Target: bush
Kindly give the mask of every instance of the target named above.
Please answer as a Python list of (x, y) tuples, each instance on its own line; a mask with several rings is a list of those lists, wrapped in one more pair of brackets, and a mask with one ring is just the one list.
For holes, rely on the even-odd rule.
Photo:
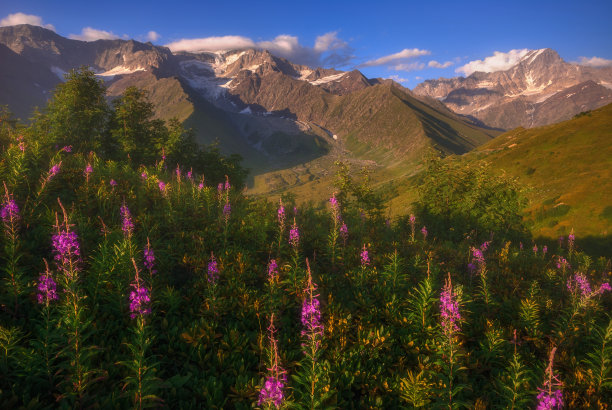
[(524, 235), (526, 231), (522, 221), (522, 211), (527, 202), (517, 181), (505, 175), (494, 174), (487, 163), (466, 163), (458, 159), (448, 159), (444, 160), (434, 159), (428, 161), (426, 169), (423, 174), (420, 189), (420, 199), (417, 205), (418, 212), (429, 228), (433, 230), (440, 237), (456, 240), (469, 233), (473, 238), (486, 239), (494, 232), (504, 238), (517, 238)]

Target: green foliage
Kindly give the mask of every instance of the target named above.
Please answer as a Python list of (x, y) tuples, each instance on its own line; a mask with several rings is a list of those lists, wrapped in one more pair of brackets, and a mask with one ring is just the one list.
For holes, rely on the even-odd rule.
[[(89, 153), (94, 152), (103, 159), (122, 160), (129, 158), (131, 166), (152, 165), (166, 159), (163, 165), (173, 168), (177, 166), (203, 174), (213, 182), (223, 181), (227, 174), (236, 186), (243, 186), (248, 171), (240, 166), (241, 157), (237, 155), (222, 156), (216, 145), (201, 147), (196, 143), (194, 130), (186, 129), (176, 118), (166, 122), (154, 118), (154, 106), (149, 100), (146, 92), (135, 87), (129, 87), (109, 105), (105, 96), (106, 88), (90, 69), (83, 67), (66, 74), (66, 81), (57, 86), (46, 108), (41, 112), (34, 115), (32, 126), (23, 131), (30, 136), (26, 145), (29, 150), (57, 151), (65, 146), (70, 146), (73, 152)], [(9, 112), (4, 107), (0, 113), (0, 145), (11, 146), (14, 151), (19, 149), (14, 139), (18, 125), (12, 120)], [(18, 155), (8, 156), (13, 174), (13, 181), (17, 182), (29, 164), (21, 162)], [(36, 166), (42, 166), (44, 159), (38, 158)]]
[(612, 320), (610, 320), (606, 328), (601, 327), (595, 330), (595, 350), (587, 354), (587, 356), (583, 361), (587, 369), (587, 379), (589, 384), (589, 388), (594, 390), (597, 395), (604, 393), (608, 397), (612, 397)]
[(502, 237), (517, 239), (526, 232), (522, 222), (522, 210), (526, 204), (517, 181), (504, 175), (495, 175), (486, 163), (465, 164), (458, 160), (441, 160), (433, 158), (429, 160), (420, 185), (420, 199), (417, 205), (421, 218), (427, 226), (439, 236), (457, 240), (467, 233), (475, 239), (484, 240), (493, 232)]
[[(0, 276), (0, 408), (86, 407), (121, 408), (167, 405), (185, 408), (254, 408), (270, 366), (266, 357), (266, 318), (274, 313), (280, 366), (288, 373), (284, 389), (287, 407), (344, 408), (458, 407), (533, 408), (537, 392), (533, 374), (541, 381), (551, 344), (559, 347), (555, 362), (568, 408), (593, 407), (610, 401), (610, 292), (598, 292), (582, 299), (567, 289), (567, 279), (580, 270), (595, 291), (609, 278), (609, 258), (594, 259), (576, 249), (569, 250), (549, 244), (549, 254), (536, 253), (514, 241), (501, 242), (497, 231), (486, 253), (486, 287), (466, 269), (476, 237), (447, 241), (448, 227), (410, 239), (410, 225), (380, 222), (366, 177), (355, 183), (346, 167), (341, 215), (348, 228), (348, 239), (329, 237), (334, 221), (328, 206), (299, 205), (289, 196), (283, 197), (287, 219), (283, 230), (278, 226), (278, 203), (245, 196), (229, 172), (230, 189), (218, 191), (217, 183), (224, 181), (231, 160), (205, 149), (201, 155), (211, 155), (210, 172), (201, 173), (194, 165), (192, 179), (186, 176), (182, 157), (180, 175), (168, 164), (138, 166), (124, 158), (108, 159), (95, 153), (55, 149), (32, 137), (32, 129), (24, 133), (25, 152), (20, 151), (13, 130), (0, 156), (0, 176), (22, 211), (17, 236), (19, 258), (12, 258), (10, 248), (0, 247), (2, 261), (13, 260), (23, 279), (18, 311), (13, 308), (13, 290), (5, 261)], [(50, 241), (63, 207), (81, 246), (78, 275), (73, 281), (58, 269)], [(142, 267), (147, 243), (155, 253), (154, 267), (141, 273), (151, 290), (151, 312), (142, 323), (130, 318), (130, 287), (134, 274), (131, 257)], [(306, 256), (315, 274), (323, 334), (308, 341), (300, 317), (305, 295)], [(449, 336), (442, 330), (441, 277), (451, 274), (458, 301), (462, 330)], [(44, 259), (49, 260), (59, 299), (42, 306), (37, 299), (39, 275), (44, 268)], [(120, 206), (128, 205), (135, 228), (131, 236), (125, 237)], [(294, 219), (300, 233), (299, 250), (288, 244), (289, 229)], [(219, 278), (213, 285), (207, 278), (212, 252), (218, 264)], [(189, 141), (188, 133), (175, 123), (175, 141)], [(274, 258), (278, 265), (277, 279), (268, 278), (268, 264)], [(8, 243), (12, 231), (2, 222), (1, 242)], [(168, 143), (167, 162), (183, 151)], [(569, 260), (571, 267), (556, 269), (559, 255)], [(369, 253), (369, 266), (360, 264), (364, 243)], [(58, 174), (50, 175), (50, 167), (61, 162)], [(511, 347), (509, 340), (515, 328), (519, 337)], [(228, 218), (222, 213), (226, 203), (232, 204)], [(83, 173), (89, 163), (92, 173)]]
[(354, 203), (360, 211), (368, 214), (368, 216), (380, 222), (382, 218), (384, 207), (384, 203), (382, 197), (372, 188), (370, 178), (370, 170), (366, 167), (360, 168), (359, 173), (360, 179), (357, 181), (352, 178), (349, 165), (341, 161), (336, 161), (336, 179), (334, 183), (337, 190), (337, 197), (340, 204), (348, 205)]
[(114, 109), (114, 115), (112, 120), (110, 132), (114, 142), (119, 145), (121, 152), (129, 157), (136, 164), (153, 164), (159, 157), (159, 153), (166, 143), (168, 131), (165, 126), (163, 120), (154, 120), (154, 106), (148, 101), (146, 92), (135, 87), (131, 86), (124, 90), (123, 94), (112, 102)]
[(86, 67), (82, 67), (78, 69), (72, 69), (65, 77), (66, 81), (58, 84), (42, 116), (36, 119), (34, 126), (34, 136), (49, 147), (70, 145), (76, 150), (83, 152), (95, 151), (108, 152), (108, 125), (111, 113), (105, 98), (106, 89), (102, 80), (97, 78), (92, 70)]
[(504, 408), (513, 409), (520, 409), (528, 407), (532, 401), (533, 395), (533, 389), (531, 385), (533, 378), (533, 374), (522, 361), (520, 355), (515, 352), (505, 371), (499, 380), (498, 387), (500, 403)]

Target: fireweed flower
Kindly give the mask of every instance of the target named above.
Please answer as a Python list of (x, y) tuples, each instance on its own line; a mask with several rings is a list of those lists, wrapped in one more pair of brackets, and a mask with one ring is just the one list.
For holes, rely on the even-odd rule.
[(472, 247), (472, 261), (468, 264), (468, 268), (471, 273), (477, 272), (481, 274), (486, 268), (486, 264), (483, 252), (488, 248), (488, 242), (486, 242), (479, 248), (481, 249)]
[(573, 228), (568, 236), (568, 248), (570, 251), (572, 250), (574, 245), (575, 237)]
[(312, 280), (312, 276), (308, 260), (306, 258), (308, 281), (305, 291), (306, 296), (302, 304), (301, 317), (301, 322), (304, 328), (301, 332), (302, 336), (307, 336), (308, 339), (315, 344), (315, 349), (321, 342), (316, 337), (323, 334), (323, 326), (321, 322), (320, 302), (316, 293), (317, 286)]
[(263, 387), (260, 393), (258, 405), (268, 404), (272, 404), (278, 408), (282, 405), (284, 397), (283, 389), (286, 382), (286, 377), (283, 375), (277, 378), (271, 376), (267, 377)]
[(338, 208), (339, 205), (334, 193), (330, 199), (329, 201), (331, 205), (332, 209)]
[(165, 150), (166, 149), (162, 148), (162, 157), (161, 155), (162, 161), (164, 161), (166, 160)]
[(37, 300), (39, 304), (43, 304), (48, 305), (53, 300), (57, 300), (58, 298), (56, 287), (56, 283), (53, 278), (50, 271), (46, 259), (45, 264), (46, 268), (45, 272), (41, 273), (39, 277), (37, 288), (38, 291), (37, 296)]
[(340, 228), (340, 234), (343, 240), (343, 241), (345, 245), (348, 239), (348, 229), (346, 223), (343, 223), (341, 227)]
[(19, 208), (16, 202), (12, 199), (12, 195), (8, 194), (8, 190), (5, 195), (5, 199), (0, 210), (0, 217), (5, 225), (6, 226), (12, 225), (17, 222), (20, 218), (19, 212)]
[(534, 254), (537, 254), (538, 250), (537, 243), (535, 246), (534, 244), (533, 250)]
[(166, 190), (166, 186), (165, 182), (164, 182), (160, 180), (158, 183), (158, 186), (161, 193), (162, 191), (162, 194), (165, 194)]
[(71, 153), (72, 151), (72, 146), (70, 145), (66, 145), (68, 146), (64, 146), (61, 151), (68, 153)]
[(147, 244), (144, 249), (143, 253), (144, 265), (146, 269), (150, 271), (151, 275), (157, 272), (154, 268), (155, 264), (155, 257), (154, 252), (150, 245), (149, 239), (147, 237)]
[(268, 335), (270, 354), (270, 366), (268, 369), (268, 375), (265, 380), (264, 384), (261, 388), (258, 403), (259, 406), (266, 405), (273, 405), (278, 408), (282, 405), (284, 398), (284, 394), (283, 390), (287, 381), (286, 372), (279, 364), (278, 351), (278, 342), (275, 335), (276, 331), (274, 324), (274, 315), (272, 315), (268, 329)]
[(368, 251), (365, 244), (364, 243), (362, 250), (362, 251), (360, 254), (361, 262), (361, 266), (364, 267), (368, 266), (370, 264), (370, 260), (369, 256)]
[(191, 180), (192, 178), (193, 180), (193, 176), (192, 169), (189, 169), (191, 170), (187, 172), (187, 178)]
[(213, 253), (211, 251), (211, 259), (207, 267), (208, 282), (211, 284), (215, 285), (217, 282), (219, 278), (219, 272), (218, 265)]
[(578, 295), (583, 303), (588, 301), (592, 297), (604, 293), (604, 292), (612, 290), (609, 283), (605, 282), (594, 292), (586, 276), (582, 273), (576, 273), (569, 278), (566, 285), (568, 290), (573, 294)]
[(548, 250), (548, 248), (545, 244), (542, 249), (543, 256), (544, 254), (545, 256)]
[(149, 177), (148, 176), (146, 172), (142, 172), (141, 174), (141, 178), (144, 180), (145, 180)]
[(52, 246), (55, 261), (59, 271), (63, 271), (67, 275), (72, 275), (79, 270), (79, 264), (81, 260), (80, 248), (78, 240), (78, 236), (74, 231), (70, 231), (70, 226), (65, 218), (63, 225), (56, 221), (56, 225), (57, 233), (52, 236)]
[(139, 275), (139, 271), (133, 258), (132, 259), (136, 273), (134, 280), (131, 284), (132, 290), (129, 295), (130, 305), (129, 307), (130, 311), (130, 318), (133, 319), (147, 315), (151, 313), (151, 310), (149, 306), (151, 300), (150, 299), (149, 290), (142, 281)]
[(198, 188), (200, 190), (202, 190), (204, 186), (204, 185), (203, 183), (199, 183)]
[(113, 187), (117, 186), (117, 182), (113, 179), (111, 179), (110, 182), (109, 182), (112, 187)]
[(340, 207), (334, 193), (330, 199), (329, 200), (331, 207), (332, 211), (332, 215), (335, 221), (340, 221), (342, 218), (340, 211)]
[(181, 171), (179, 166), (177, 163), (177, 167), (175, 171), (176, 175), (178, 180), (180, 180), (181, 176)]
[(289, 235), (289, 242), (294, 249), (297, 249), (299, 244), (300, 236), (298, 228), (296, 221), (294, 216), (294, 222), (290, 230)]
[(416, 218), (414, 214), (410, 214), (409, 219), (409, 221), (411, 229), (411, 240), (414, 241), (415, 234), (415, 230)]
[(120, 211), (122, 218), (122, 229), (126, 238), (130, 238), (132, 235), (134, 229), (134, 225), (132, 219), (129, 209), (125, 203), (121, 206)]
[(221, 196), (223, 192), (223, 187), (224, 187), (223, 183), (219, 182), (221, 183), (218, 183), (217, 189), (218, 191), (218, 195)]
[(427, 239), (428, 232), (426, 227), (424, 225), (421, 230), (421, 232), (425, 241), (426, 237)]
[(93, 172), (93, 168), (92, 168), (91, 164), (88, 163), (83, 172), (83, 174), (86, 178), (87, 182), (88, 182), (90, 174)]
[(59, 173), (61, 165), (61, 161), (60, 163), (53, 165), (48, 172), (49, 175), (48, 176), (49, 180), (52, 176), (53, 177)]
[(283, 206), (282, 199), (280, 199), (279, 202), (279, 207), (277, 212), (277, 216), (279, 225), (281, 228), (282, 229), (284, 228), (286, 215), (285, 212), (285, 207)]
[(567, 260), (561, 256), (558, 256), (557, 259), (556, 265), (557, 269), (564, 270), (568, 268), (570, 268), (570, 266)]
[(225, 204), (223, 210), (223, 215), (226, 222), (227, 222), (230, 216), (231, 212), (231, 205), (228, 199)]
[(543, 387), (537, 389), (541, 392), (537, 395), (538, 404), (536, 408), (538, 410), (544, 410), (561, 409), (563, 406), (563, 395), (560, 388), (563, 384), (558, 380), (558, 375), (553, 372), (553, 360), (557, 348), (555, 346), (551, 351), (548, 366), (546, 370), (546, 378)]
[(277, 263), (275, 259), (272, 259), (268, 264), (268, 282), (272, 284), (273, 283), (275, 283), (278, 279), (278, 267)]
[(227, 193), (228, 193), (231, 187), (231, 186), (229, 182), (229, 178), (226, 174), (225, 176), (226, 180), (225, 179), (224, 189), (226, 192)]
[(22, 141), (18, 143), (18, 146), (21, 152), (25, 152), (26, 146), (24, 142)]
[(457, 294), (453, 294), (453, 290), (451, 280), (449, 275), (440, 297), (440, 304), (442, 323), (442, 327), (445, 334), (449, 336), (456, 332), (460, 331), (458, 322), (462, 319), (459, 310), (459, 306), (456, 295)]

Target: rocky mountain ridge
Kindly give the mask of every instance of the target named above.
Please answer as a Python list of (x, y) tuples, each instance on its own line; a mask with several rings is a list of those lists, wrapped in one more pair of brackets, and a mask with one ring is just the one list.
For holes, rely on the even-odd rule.
[[(387, 150), (394, 158), (418, 159), (429, 146), (447, 154), (465, 152), (489, 140), (491, 133), (456, 115), (436, 103), (430, 105), (426, 98), (417, 99), (410, 91), (389, 80), (368, 79), (358, 71), (345, 72), (327, 68), (313, 68), (292, 63), (265, 50), (231, 50), (222, 52), (172, 53), (168, 48), (130, 40), (100, 40), (89, 42), (67, 39), (47, 29), (28, 25), (0, 27), (0, 45), (3, 51), (24, 66), (37, 67), (39, 72), (20, 79), (20, 86), (10, 92), (0, 87), (0, 103), (14, 108), (14, 98), (22, 89), (24, 97), (18, 116), (27, 118), (34, 104), (40, 104), (70, 69), (88, 65), (107, 84), (109, 97), (119, 96), (126, 87), (134, 85), (147, 90), (160, 118), (175, 117), (197, 130), (200, 141), (207, 143), (218, 140), (223, 151), (242, 154), (257, 167), (262, 161), (279, 167), (288, 162), (302, 162), (321, 155), (337, 146), (351, 145), (363, 152), (362, 148)], [(10, 68), (0, 64), (0, 78), (6, 77)], [(26, 109), (28, 95), (32, 104)], [(36, 77), (46, 78), (45, 82), (37, 81)], [(13, 77), (21, 75), (13, 69)]]
[(467, 77), (460, 77), (448, 79), (426, 80), (415, 87), (413, 91), (419, 95), (437, 98), (456, 113), (476, 118), (489, 126), (505, 129), (513, 128), (518, 126), (529, 127), (549, 124), (568, 119), (581, 112), (597, 108), (612, 102), (612, 68), (595, 68), (565, 62), (554, 50), (548, 49), (531, 50), (516, 65), (504, 71), (488, 72), (475, 72)]

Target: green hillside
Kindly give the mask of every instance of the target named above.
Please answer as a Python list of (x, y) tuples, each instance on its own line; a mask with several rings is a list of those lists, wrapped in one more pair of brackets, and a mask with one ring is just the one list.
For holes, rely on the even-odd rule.
[(581, 235), (608, 236), (612, 231), (612, 105), (608, 105), (568, 121), (552, 125), (530, 129), (519, 128), (503, 134), (479, 148), (469, 156), (490, 162), (494, 167), (519, 178), (520, 182), (530, 187), (527, 193), (530, 202), (526, 216), (534, 234), (550, 237), (566, 236), (573, 227)]

